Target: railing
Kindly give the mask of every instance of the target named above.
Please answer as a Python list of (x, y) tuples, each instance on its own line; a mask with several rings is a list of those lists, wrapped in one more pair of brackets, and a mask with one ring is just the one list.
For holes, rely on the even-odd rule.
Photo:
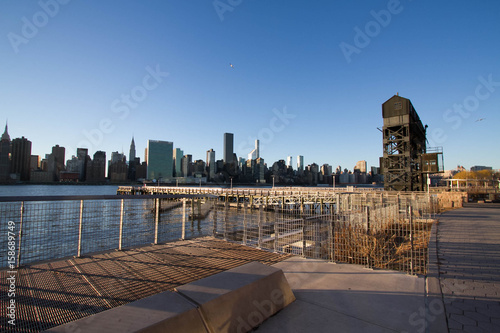
[(336, 194), (334, 200), (327, 204), (314, 202), (304, 204), (290, 203), (284, 201), (276, 203), (269, 211), (269, 206), (260, 205), (254, 209), (250, 208), (247, 202), (243, 202), (238, 209), (232, 211), (226, 207), (223, 214), (217, 213), (216, 235), (221, 238), (272, 251), (292, 253), (296, 255), (339, 262), (358, 264), (371, 268), (378, 268), (398, 270), (411, 274), (426, 274), (427, 248), (431, 228), (437, 209), (437, 197), (421, 194), (388, 194), (368, 195), (352, 194)]
[(40, 261), (72, 256), (80, 256), (91, 253), (128, 248), (148, 244), (156, 244), (174, 240), (190, 238), (213, 234), (213, 226), (207, 222), (209, 217), (195, 221), (187, 226), (188, 216), (198, 208), (197, 202), (215, 201), (210, 197), (191, 195), (165, 195), (161, 196), (69, 196), (47, 197), (0, 197), (0, 248), (5, 251), (0, 252), (0, 268), (18, 266)]
[(369, 193), (333, 193), (328, 200), (313, 201), (303, 200), (292, 200), (288, 197), (270, 197), (266, 204), (251, 205), (246, 199), (236, 202), (217, 196), (201, 195), (113, 196), (0, 198), (0, 248), (10, 250), (0, 252), (0, 268), (23, 265), (40, 261), (134, 247), (210, 235), (271, 251), (291, 253), (307, 257), (364, 265), (368, 267), (400, 270), (412, 274), (426, 274), (427, 246), (433, 217), (437, 210), (437, 198), (422, 193), (394, 194), (373, 192)]

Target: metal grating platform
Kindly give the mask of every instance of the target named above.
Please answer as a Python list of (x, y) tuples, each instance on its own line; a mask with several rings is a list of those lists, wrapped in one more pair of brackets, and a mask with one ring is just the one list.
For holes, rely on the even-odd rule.
[(8, 325), (7, 308), (8, 297), (6, 291), (8, 287), (6, 270), (0, 271), (0, 283), (2, 292), (0, 296), (1, 310), (0, 331), (33, 332), (44, 330), (118, 306), (165, 291), (196, 280), (254, 261), (271, 265), (286, 259), (291, 255), (273, 253), (228, 242), (210, 237), (205, 237), (187, 241), (181, 241), (120, 251), (109, 252), (78, 258), (55, 261), (26, 266), (17, 270), (16, 293), (16, 327)]

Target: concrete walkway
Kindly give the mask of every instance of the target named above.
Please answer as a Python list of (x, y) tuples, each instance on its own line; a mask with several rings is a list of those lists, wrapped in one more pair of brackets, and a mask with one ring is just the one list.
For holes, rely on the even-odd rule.
[(373, 270), (364, 268), (358, 265), (329, 263), (325, 261), (293, 257), (272, 266), (282, 269), (295, 295), (297, 300), (277, 314), (266, 321), (258, 328), (257, 332), (390, 332), (423, 332), (425, 328), (425, 299), (424, 278), (391, 271)]
[(437, 247), (439, 275), (449, 332), (500, 332), (500, 204), (468, 204), (464, 208), (447, 212), (441, 215), (438, 226), (437, 239)]

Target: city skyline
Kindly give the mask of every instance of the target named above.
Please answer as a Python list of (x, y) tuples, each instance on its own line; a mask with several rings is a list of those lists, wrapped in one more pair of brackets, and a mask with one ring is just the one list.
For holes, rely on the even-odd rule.
[(9, 2), (1, 5), (0, 22), (3, 79), (0, 83), (0, 121), (9, 120), (11, 138), (26, 136), (33, 143), (32, 154), (43, 156), (56, 144), (66, 147), (67, 154), (74, 154), (79, 146), (88, 148), (89, 154), (99, 151), (127, 151), (131, 136), (136, 138), (138, 157), (145, 150), (147, 139), (156, 138), (170, 141), (197, 159), (204, 159), (207, 150), (213, 148), (221, 158), (220, 133), (235, 133), (234, 152), (244, 158), (254, 147), (255, 140), (260, 140), (260, 154), (267, 161), (286, 160), (287, 156), (303, 155), (305, 166), (312, 163), (338, 165), (351, 169), (361, 158), (374, 167), (382, 153), (382, 135), (376, 128), (382, 125), (381, 104), (397, 92), (412, 101), (424, 124), (429, 124), (429, 146), (443, 146), (445, 167), (488, 165), (499, 170), (500, 162), (493, 134), (500, 120), (500, 74), (497, 62), (500, 52), (495, 33), (500, 27), (497, 15), (500, 4), (492, 1), (477, 3), (462, 1), (453, 5), (424, 1), (384, 1), (353, 3), (334, 3), (323, 1), (305, 5), (302, 1), (242, 2), (226, 11), (217, 10), (210, 1), (202, 4), (152, 1), (146, 4), (124, 1), (118, 6), (112, 3), (43, 0), (39, 2)]
[[(208, 164), (210, 151), (214, 155), (215, 161), (225, 161), (226, 151), (231, 152), (236, 156), (237, 160), (242, 159), (246, 161), (259, 158), (259, 140), (256, 140), (254, 148), (247, 154), (242, 156), (237, 155), (233, 150), (234, 144), (234, 133), (227, 132), (223, 134), (222, 143), (220, 151), (221, 156), (217, 157), (216, 151), (212, 148), (205, 150), (205, 156), (193, 158), (193, 155), (188, 152), (184, 155), (184, 150), (180, 147), (176, 147), (175, 142), (162, 140), (154, 140), (150, 139), (146, 140), (146, 146), (144, 156), (137, 154), (135, 136), (131, 136), (131, 141), (129, 149), (129, 154), (125, 154), (126, 148), (122, 147), (121, 154), (119, 150), (111, 152), (110, 157), (117, 153), (125, 157), (128, 167), (129, 163), (137, 158), (142, 162), (148, 162), (148, 147), (151, 142), (168, 144), (170, 147), (165, 157), (169, 157), (167, 163), (174, 176), (176, 174), (177, 168), (180, 164), (176, 157), (190, 156), (190, 162), (198, 160), (202, 160)], [(358, 160), (352, 167), (348, 165), (324, 163), (319, 161), (312, 161), (306, 164), (303, 155), (298, 155), (296, 163), (292, 163), (293, 157), (287, 156), (274, 161), (263, 158), (270, 167), (276, 162), (283, 161), (295, 171), (299, 171), (301, 168), (315, 164), (319, 166), (328, 165), (333, 168), (337, 165), (342, 173), (346, 170), (353, 172), (357, 170), (366, 173), (372, 168), (377, 168), (381, 166), (377, 164), (369, 166), (365, 160)], [(79, 151), (84, 150), (90, 156), (104, 152), (106, 155), (106, 151), (97, 150), (93, 152), (84, 147), (77, 147), (74, 154), (67, 150), (63, 143), (62, 149), (67, 153), (64, 161), (64, 165), (73, 158), (78, 158)], [(35, 154), (31, 151), (31, 156), (38, 156), (40, 161), (50, 155), (49, 151), (41, 155)], [(462, 163), (455, 166), (450, 166), (445, 169), (449, 170), (454, 170), (460, 168), (464, 168)], [(472, 163), (470, 167), (466, 168), (471, 170), (481, 164), (478, 163)], [(55, 148), (61, 145), (55, 144), (51, 147), (53, 155)], [(4, 134), (11, 134), (7, 132), (8, 124), (6, 122)], [(21, 138), (10, 138), (17, 139), (30, 140), (23, 135)], [(32, 148), (34, 142), (30, 141), (30, 150)], [(149, 166), (146, 175), (150, 176)], [(113, 163), (113, 157), (108, 161)], [(170, 175), (170, 170), (166, 172)], [(157, 179), (155, 177), (147, 179)], [(490, 168), (498, 170), (494, 167)]]
[[(255, 140), (255, 147), (248, 155), (248, 160), (233, 153), (234, 134), (225, 132), (223, 136), (223, 159), (217, 160), (214, 149), (206, 150), (206, 160), (200, 159), (194, 160), (191, 154), (186, 154), (179, 148), (174, 149), (173, 142), (158, 140), (148, 140), (143, 163), (136, 155), (135, 138), (132, 137), (128, 156), (117, 151), (111, 152), (111, 158), (107, 161), (105, 151), (96, 151), (91, 159), (88, 148), (77, 148), (76, 154), (64, 164), (66, 148), (56, 145), (52, 147), (52, 152), (41, 159), (39, 155), (31, 154), (32, 143), (26, 137), (10, 139), (7, 123), (2, 136), (0, 151), (0, 183), (9, 184), (17, 182), (49, 183), (58, 182), (114, 183), (137, 182), (175, 182), (191, 183), (195, 181), (214, 184), (233, 183), (251, 183), (262, 184), (266, 183), (292, 185), (356, 185), (368, 184), (390, 186), (407, 186), (403, 184), (387, 185), (388, 172), (372, 165), (369, 173), (366, 160), (359, 160), (352, 170), (338, 166), (334, 173), (333, 166), (327, 163), (321, 165), (314, 162), (304, 169), (303, 156), (297, 155), (297, 169), (293, 169), (292, 156), (287, 156), (286, 162), (282, 159), (266, 164), (263, 158), (258, 156), (259, 140)], [(464, 170), (464, 166), (459, 166), (455, 169), (443, 170), (441, 161), (435, 159), (435, 172), (430, 172), (430, 184), (437, 186), (444, 178), (448, 178)], [(402, 107), (401, 97), (395, 96), (384, 103), (384, 117), (389, 116), (389, 122), (394, 123), (394, 110), (401, 113)], [(471, 168), (471, 172), (486, 170), (499, 173), (490, 166), (476, 165)], [(424, 161), (432, 161), (432, 152)], [(392, 126), (392, 131), (398, 131), (397, 127)], [(412, 110), (411, 104), (403, 98)], [(414, 113), (414, 118), (418, 120), (418, 115)], [(384, 123), (384, 136), (387, 131)], [(424, 135), (420, 140), (426, 141)], [(388, 168), (385, 162), (383, 168)]]
[[(108, 152), (110, 157), (109, 162), (113, 163), (124, 158), (128, 165), (137, 158), (142, 162), (148, 162), (150, 155), (150, 150), (149, 145), (153, 144), (157, 147), (166, 144), (170, 147), (166, 150), (163, 149), (164, 154), (163, 158), (168, 158), (162, 166), (154, 166), (154, 168), (163, 167), (166, 165), (172, 165), (172, 174), (175, 174), (181, 166), (180, 159), (184, 156), (192, 156), (188, 151), (185, 155), (183, 149), (175, 146), (175, 142), (162, 140), (156, 140), (148, 139), (145, 150), (144, 156), (137, 154), (136, 144), (134, 135), (132, 136), (128, 154), (125, 154), (125, 150), (109, 152), (98, 150), (94, 152), (84, 147), (78, 147), (73, 155), (64, 145), (56, 144), (52, 146), (51, 153), (47, 152), (41, 155), (35, 154), (31, 151), (31, 156), (38, 156), (40, 163), (43, 159), (50, 158), (50, 154), (57, 156), (56, 161), (64, 166), (74, 158), (82, 160), (86, 158), (82, 154), (89, 157), (95, 154), (104, 153), (104, 157)], [(271, 167), (274, 162), (286, 161), (286, 166), (290, 166), (294, 170), (303, 169), (306, 164), (303, 163), (304, 157), (298, 154), (296, 164), (292, 163), (293, 157), (289, 156), (274, 161), (264, 160), (270, 162)], [(192, 158), (193, 161), (200, 160), (207, 162), (207, 167), (210, 161), (224, 161), (224, 152), (218, 158), (215, 150), (211, 148), (206, 150), (206, 155), (201, 158)], [(238, 159), (251, 160), (255, 160), (259, 158), (259, 142), (256, 140), (254, 149), (249, 152), (246, 156), (237, 156)], [(222, 148), (228, 147), (228, 151), (232, 151), (234, 137), (234, 133), (224, 133), (222, 140)], [(15, 139), (20, 139), (22, 138), (10, 138), (7, 123), (2, 137), (7, 136), (11, 142)], [(361, 161), (359, 161), (351, 168), (347, 166), (342, 167), (342, 170), (354, 171), (356, 167)], [(329, 163), (322, 163), (317, 161), (313, 161), (307, 165), (316, 164), (319, 166)], [(29, 140), (29, 138), (22, 136), (23, 140)], [(30, 141), (30, 149), (34, 143)], [(60, 156), (64, 156), (62, 163)], [(166, 173), (171, 174), (169, 169)], [(366, 167), (363, 172), (367, 172)], [(230, 164), (235, 161), (229, 161)]]

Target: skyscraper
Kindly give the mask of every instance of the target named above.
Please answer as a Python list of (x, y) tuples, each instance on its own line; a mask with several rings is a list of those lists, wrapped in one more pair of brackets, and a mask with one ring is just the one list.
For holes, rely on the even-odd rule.
[(256, 169), (254, 174), (255, 176), (256, 181), (259, 183), (265, 183), (265, 166), (264, 159), (259, 157), (256, 161)]
[(223, 157), (224, 163), (229, 164), (234, 162), (233, 158), (234, 150), (234, 134), (230, 133), (224, 133), (224, 142)]
[(183, 157), (181, 160), (182, 173), (183, 177), (188, 177), (192, 175), (192, 155), (188, 154), (184, 156)]
[(129, 164), (135, 162), (136, 152), (135, 144), (134, 139), (134, 137), (132, 137), (132, 140), (130, 145), (129, 156)]
[(40, 156), (38, 155), (31, 155), (30, 162), (30, 172), (39, 169), (40, 165)]
[(173, 143), (171, 142), (156, 140), (148, 140), (147, 147), (147, 178), (151, 180), (156, 179), (169, 180), (173, 175)]
[(260, 157), (259, 144), (259, 140), (255, 140), (255, 147), (248, 155), (248, 160), (255, 160), (259, 158)]
[(19, 180), (24, 181), (28, 181), (30, 178), (30, 171), (31, 149), (32, 143), (24, 137), (12, 140), (11, 153), (11, 165), (10, 172), (19, 175)]
[(1, 137), (0, 144), (0, 181), (4, 181), (9, 179), (10, 171), (10, 164), (11, 144), (10, 137), (8, 133), (8, 127), (6, 123), (5, 130)]
[(85, 181), (86, 175), (87, 164), (89, 159), (90, 159), (88, 155), (88, 149), (86, 148), (77, 148), (77, 158), (80, 162), (79, 169), (79, 175), (80, 173), (79, 180), (81, 181)]
[(216, 162), (215, 151), (212, 149), (211, 149), (207, 151), (207, 155), (206, 162), (208, 169), (208, 177), (211, 181), (215, 176), (216, 170)]
[(298, 155), (297, 158), (297, 169), (300, 173), (304, 171), (304, 157), (300, 155)]
[(132, 139), (129, 152), (129, 159), (128, 178), (130, 180), (135, 180), (136, 178), (136, 150), (135, 146), (134, 137), (132, 137)]
[(358, 172), (362, 173), (366, 173), (367, 171), (367, 162), (364, 160), (357, 162), (354, 168), (354, 172), (358, 171)]
[(126, 161), (126, 157), (123, 153), (119, 153), (117, 150), (116, 152), (112, 152), (110, 163), (111, 164), (116, 163), (120, 161)]
[(128, 170), (128, 166), (126, 162), (126, 157), (124, 153), (120, 153), (118, 152), (112, 152), (111, 159), (108, 163), (108, 177), (111, 182), (121, 182), (126, 181), (129, 176)]
[(93, 160), (89, 161), (87, 166), (86, 181), (89, 182), (101, 182), (105, 181), (106, 158), (106, 153), (103, 151), (97, 151), (93, 156)]
[(52, 147), (52, 152), (50, 155), (50, 161), (54, 164), (50, 166), (53, 168), (49, 170), (53, 175), (54, 176), (54, 180), (59, 181), (60, 179), (60, 172), (65, 170), (65, 166), (64, 168), (65, 162), (65, 148), (58, 145), (56, 145)]
[(292, 156), (287, 156), (287, 160), (286, 165), (288, 167), (292, 167), (293, 169), (292, 162)]
[(174, 176), (177, 177), (182, 177), (182, 164), (183, 150), (182, 150), (179, 148), (175, 148), (175, 149), (173, 152), (173, 162), (174, 166), (173, 168)]

